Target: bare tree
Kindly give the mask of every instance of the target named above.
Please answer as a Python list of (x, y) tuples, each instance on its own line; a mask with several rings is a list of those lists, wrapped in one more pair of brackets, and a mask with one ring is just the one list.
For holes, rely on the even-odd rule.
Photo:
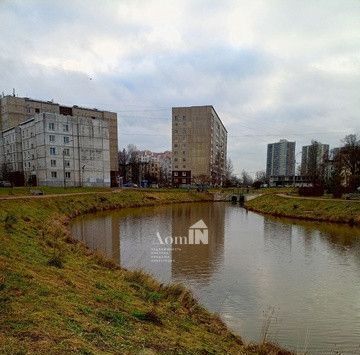
[(138, 182), (140, 174), (140, 169), (139, 152), (136, 146), (130, 143), (125, 150), (125, 148), (118, 152), (118, 158), (119, 170), (124, 179), (124, 182), (128, 182), (130, 181), (134, 182)]
[(343, 140), (344, 146), (340, 150), (336, 158), (336, 163), (338, 166), (338, 173), (342, 175), (349, 190), (352, 191), (356, 189), (360, 184), (360, 141), (359, 137), (355, 134), (347, 135)]
[(234, 179), (233, 169), (233, 165), (231, 159), (229, 158), (226, 163), (225, 168), (225, 172), (224, 176), (225, 176), (224, 186), (229, 187), (229, 186), (233, 186), (235, 184)]
[(263, 171), (257, 171), (255, 175), (255, 180), (261, 182), (261, 183), (265, 183), (267, 181), (266, 172), (262, 170)]
[(242, 178), (242, 184), (245, 186), (249, 186), (253, 184), (253, 180), (249, 173), (244, 170), (243, 170), (241, 174)]
[(199, 184), (206, 185), (210, 184), (211, 180), (208, 175), (204, 174), (196, 176), (193, 177), (193, 181), (195, 184)]

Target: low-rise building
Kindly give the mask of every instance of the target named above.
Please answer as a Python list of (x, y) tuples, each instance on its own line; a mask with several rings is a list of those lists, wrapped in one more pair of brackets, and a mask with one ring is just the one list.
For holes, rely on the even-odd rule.
[(280, 176), (271, 176), (269, 179), (269, 187), (288, 187), (292, 186), (297, 187), (308, 187), (312, 186), (311, 180), (310, 178), (306, 176), (296, 175), (282, 175)]
[(171, 184), (171, 151), (159, 152), (154, 152), (147, 150), (137, 152), (140, 164), (140, 172), (142, 178), (151, 180), (153, 182), (164, 184)]

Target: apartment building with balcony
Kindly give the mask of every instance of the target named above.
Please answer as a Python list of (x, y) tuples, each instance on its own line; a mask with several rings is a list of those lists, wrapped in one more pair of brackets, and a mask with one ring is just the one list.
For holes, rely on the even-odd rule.
[[(94, 126), (95, 131), (97, 126), (101, 125), (106, 131), (109, 148), (108, 147), (110, 163), (109, 172), (111, 179), (111, 185), (117, 185), (116, 181), (118, 173), (118, 145), (117, 122), (117, 114), (113, 112), (99, 110), (94, 108), (88, 108), (77, 106), (69, 106), (61, 105), (52, 101), (46, 101), (36, 100), (24, 97), (11, 96), (9, 95), (0, 98), (0, 135), (3, 142), (7, 135), (15, 133), (12, 130), (24, 123), (29, 121), (39, 114), (43, 113), (56, 115), (60, 121), (65, 119), (59, 117), (68, 117), (71, 126), (76, 122), (94, 122), (88, 126)], [(26, 151), (25, 156), (27, 158), (30, 153)], [(93, 180), (98, 179), (96, 173)], [(98, 123), (99, 120), (107, 124)], [(78, 141), (82, 144), (85, 143)]]

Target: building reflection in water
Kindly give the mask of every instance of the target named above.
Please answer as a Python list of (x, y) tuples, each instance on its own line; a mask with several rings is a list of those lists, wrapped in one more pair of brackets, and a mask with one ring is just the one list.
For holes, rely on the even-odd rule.
[(200, 220), (204, 222), (208, 229), (208, 244), (198, 244), (176, 245), (172, 252), (172, 279), (178, 281), (185, 280), (195, 280), (207, 283), (213, 274), (222, 262), (224, 257), (225, 207), (223, 203), (207, 204), (202, 204), (197, 204), (178, 206), (173, 206), (172, 211), (172, 237), (189, 236), (189, 228)]
[[(102, 213), (81, 217), (72, 226), (72, 233), (76, 239), (84, 242), (89, 248), (99, 251), (123, 267), (132, 269), (137, 268), (143, 269), (152, 274), (162, 281), (176, 281), (193, 280), (197, 282), (207, 282), (224, 259), (225, 207), (222, 203), (210, 204), (200, 204), (185, 204), (152, 208), (142, 208), (112, 213)], [(188, 237), (190, 227), (202, 219), (208, 228), (208, 244), (176, 244), (156, 245), (158, 233), (164, 242), (166, 237)], [(167, 249), (167, 260), (155, 260), (153, 254), (155, 249)]]
[(74, 223), (71, 228), (72, 234), (76, 239), (82, 242), (91, 249), (101, 252), (103, 255), (119, 264), (120, 264), (120, 249), (119, 226), (119, 222), (110, 215), (104, 215), (100, 218), (93, 219), (95, 218), (92, 216), (87, 216), (77, 219), (77, 223)]

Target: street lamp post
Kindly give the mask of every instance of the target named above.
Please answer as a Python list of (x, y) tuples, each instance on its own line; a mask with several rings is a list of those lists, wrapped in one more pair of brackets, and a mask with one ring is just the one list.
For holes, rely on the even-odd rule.
[(82, 188), (84, 185), (84, 177), (85, 165), (83, 165), (82, 168), (81, 183)]

